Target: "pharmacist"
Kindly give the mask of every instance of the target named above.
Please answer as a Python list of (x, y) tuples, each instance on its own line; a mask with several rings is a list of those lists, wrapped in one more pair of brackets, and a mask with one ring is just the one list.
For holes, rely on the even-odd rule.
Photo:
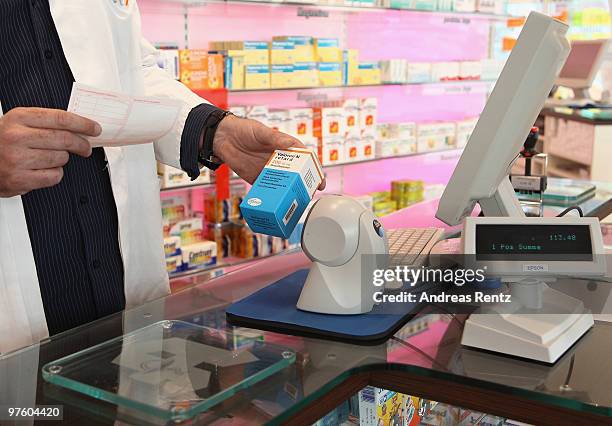
[[(193, 178), (199, 174), (198, 158), (212, 161), (208, 166), (223, 160), (244, 179), (253, 181), (272, 150), (301, 144), (296, 140), (253, 121), (229, 116), (197, 96), (157, 67), (156, 50), (141, 37), (139, 12), (135, 0), (1, 0), (0, 5), (0, 100), (5, 115), (0, 120), (0, 354), (39, 341), (45, 337), (167, 294), (169, 287), (163, 254), (161, 211), (155, 160), (183, 169)], [(100, 131), (99, 124), (66, 112), (73, 81), (107, 90), (172, 98), (182, 102), (181, 117), (167, 136), (150, 144), (92, 150), (83, 136), (96, 136)]]

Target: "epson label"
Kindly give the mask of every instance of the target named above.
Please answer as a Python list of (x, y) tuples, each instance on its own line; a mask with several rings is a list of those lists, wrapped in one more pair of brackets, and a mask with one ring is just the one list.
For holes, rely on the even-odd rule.
[(549, 271), (548, 264), (526, 264), (528, 265), (523, 265), (523, 271), (526, 272), (547, 272)]

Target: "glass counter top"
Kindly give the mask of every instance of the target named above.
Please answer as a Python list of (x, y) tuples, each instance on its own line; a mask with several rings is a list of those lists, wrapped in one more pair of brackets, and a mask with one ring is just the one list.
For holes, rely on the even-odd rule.
[[(338, 390), (344, 387), (350, 394), (368, 384), (404, 392), (427, 393), (427, 383), (437, 383), (435, 393), (421, 396), (482, 410), (470, 395), (488, 394), (489, 413), (518, 418), (494, 404), (493, 394), (539, 406), (537, 413), (547, 408), (563, 414), (574, 413), (612, 421), (612, 324), (600, 322), (554, 365), (550, 366), (469, 349), (459, 345), (465, 315), (450, 315), (434, 307), (425, 307), (391, 339), (382, 345), (366, 347), (227, 326), (224, 309), (233, 302), (309, 263), (307, 258), (300, 253), (264, 260), (249, 267), (176, 294), (52, 337), (47, 341), (0, 358), (0, 401), (13, 404), (63, 404), (66, 424), (112, 424), (116, 418), (127, 424), (158, 424), (155, 419), (142, 417), (138, 412), (83, 396), (42, 380), (41, 367), (49, 362), (164, 320), (177, 320), (218, 330), (225, 335), (224, 348), (233, 351), (263, 342), (273, 347), (287, 348), (296, 354), (295, 362), (283, 366), (261, 380), (235, 392), (196, 418), (196, 424), (222, 424), (230, 418), (245, 424), (279, 423), (289, 421), (317, 406), (317, 402), (348, 396)], [(584, 281), (585, 288), (597, 285), (609, 295), (609, 285)], [(91, 366), (90, 375), (98, 368), (105, 373), (103, 364)], [(455, 397), (447, 393), (452, 387), (461, 390)], [(247, 377), (231, 377), (232, 384)]]

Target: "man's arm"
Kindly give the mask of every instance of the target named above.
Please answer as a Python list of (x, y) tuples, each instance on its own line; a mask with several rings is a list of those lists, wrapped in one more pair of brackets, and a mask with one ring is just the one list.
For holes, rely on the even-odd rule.
[[(207, 101), (193, 93), (190, 89), (174, 79), (157, 65), (159, 52), (143, 38), (141, 44), (146, 94), (151, 96), (166, 97), (178, 100), (184, 104), (174, 129), (162, 138), (155, 142), (156, 157), (162, 163), (185, 170), (193, 180), (199, 175), (198, 153), (201, 148), (205, 124), (212, 111), (219, 110)], [(300, 141), (290, 136), (272, 129), (256, 121), (229, 115), (222, 120), (216, 130), (213, 142), (213, 155), (224, 162), (242, 178), (252, 183), (262, 170), (271, 153), (277, 149), (285, 149), (291, 147), (305, 147)], [(324, 189), (325, 180), (319, 188)]]

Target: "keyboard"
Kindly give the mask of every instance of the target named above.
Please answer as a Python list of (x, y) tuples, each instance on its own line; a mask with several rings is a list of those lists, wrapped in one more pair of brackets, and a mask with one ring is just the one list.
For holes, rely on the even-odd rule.
[(387, 231), (389, 250), (389, 267), (398, 266), (403, 266), (416, 267), (425, 266), (427, 260), (427, 256), (433, 247), (444, 236), (444, 230), (440, 228), (402, 228)]

